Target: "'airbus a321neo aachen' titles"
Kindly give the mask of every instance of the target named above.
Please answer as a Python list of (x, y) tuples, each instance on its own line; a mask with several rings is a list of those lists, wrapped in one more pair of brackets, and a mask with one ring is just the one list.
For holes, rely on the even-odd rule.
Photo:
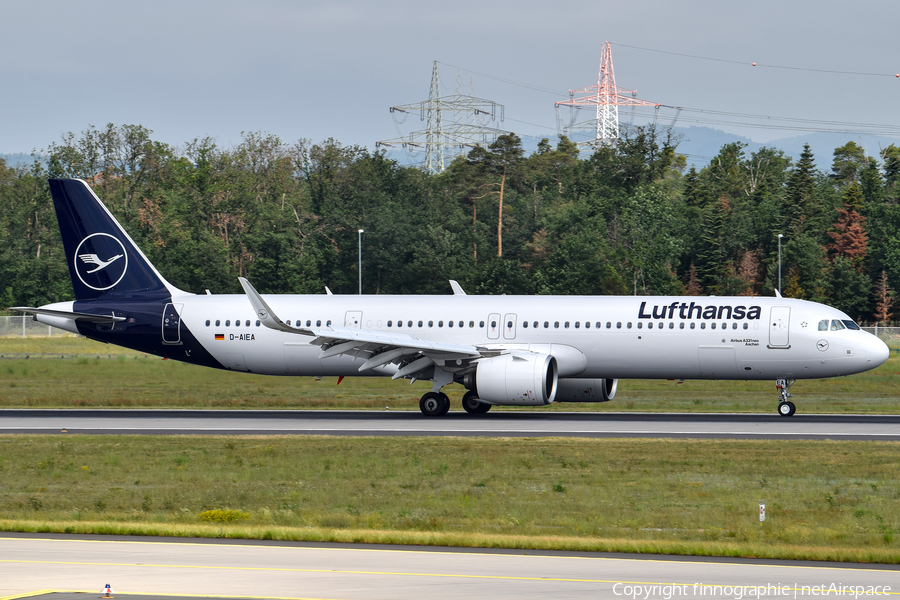
[(432, 390), (421, 397), (420, 410), (427, 416), (440, 416), (448, 412), (451, 402), (441, 388), (456, 381), (468, 389), (461, 402), (468, 413), (486, 413), (493, 405), (536, 406), (559, 402), (601, 402), (613, 399), (620, 378), (738, 380), (776, 380), (779, 415), (793, 416), (790, 388), (795, 380), (844, 376), (872, 369), (886, 362), (890, 351), (880, 339), (860, 329), (847, 314), (822, 304), (779, 297), (470, 296), (452, 281), (453, 296), (324, 295), (260, 295), (246, 279), (239, 278), (246, 295), (196, 295), (179, 290), (164, 279), (83, 180), (53, 179), (50, 184), (76, 300), (38, 307), (16, 307), (43, 323), (96, 340), (207, 367), (269, 375), (330, 376), (364, 375), (432, 381)]

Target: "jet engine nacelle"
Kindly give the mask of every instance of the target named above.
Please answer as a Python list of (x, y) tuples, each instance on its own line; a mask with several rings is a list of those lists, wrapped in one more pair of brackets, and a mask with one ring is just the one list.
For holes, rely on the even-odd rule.
[(506, 354), (478, 361), (473, 388), (478, 399), (489, 404), (531, 406), (545, 405), (553, 402), (557, 394), (558, 371), (556, 360), (552, 355), (522, 352), (513, 354)]
[(613, 399), (617, 391), (618, 379), (559, 379), (556, 401), (561, 402), (606, 402)]

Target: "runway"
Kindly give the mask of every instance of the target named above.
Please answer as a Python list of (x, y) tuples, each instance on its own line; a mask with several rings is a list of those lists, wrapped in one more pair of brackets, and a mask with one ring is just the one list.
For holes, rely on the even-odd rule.
[[(84, 591), (99, 597), (100, 590), (108, 582), (120, 597), (129, 594), (193, 595), (254, 598), (318, 598), (318, 599), (393, 600), (515, 597), (516, 598), (631, 598), (636, 587), (640, 587), (639, 598), (737, 598), (750, 596), (746, 589), (739, 595), (735, 588), (770, 586), (767, 596), (778, 598), (826, 596), (812, 593), (813, 586), (878, 587), (877, 597), (895, 597), (900, 595), (900, 570), (895, 566), (563, 553), (561, 552), (467, 550), (468, 549), (339, 545), (254, 541), (191, 540), (181, 542), (162, 539), (20, 534), (0, 534), (0, 598), (39, 591)], [(672, 586), (679, 586), (678, 596), (671, 595)]]
[(869, 440), (900, 441), (900, 415), (797, 415), (787, 418), (772, 414), (614, 413), (591, 413), (587, 412), (551, 413), (500, 411), (475, 416), (453, 411), (444, 417), (428, 418), (415, 411), (297, 411), (72, 409), (0, 409), (0, 433), (191, 435), (206, 434), (229, 435), (310, 435), (543, 437), (547, 436), (598, 437)]

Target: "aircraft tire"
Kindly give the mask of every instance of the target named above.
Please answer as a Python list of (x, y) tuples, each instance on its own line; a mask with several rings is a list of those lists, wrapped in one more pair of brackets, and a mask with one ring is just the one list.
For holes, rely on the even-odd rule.
[(778, 414), (784, 417), (789, 417), (794, 415), (796, 411), (796, 407), (793, 402), (788, 401), (780, 403), (778, 407)]
[(462, 404), (465, 411), (470, 414), (483, 414), (488, 412), (492, 405), (479, 401), (474, 391), (469, 391), (464, 396), (462, 400)]
[(451, 407), (451, 402), (448, 396), (441, 392), (439, 394), (441, 402), (441, 407), (440, 412), (438, 416), (442, 416), (447, 414)]
[[(434, 392), (428, 392), (421, 397), (419, 404), (420, 410), (425, 416), (432, 417), (443, 416), (449, 408), (449, 400), (445, 394)], [(446, 399), (446, 407), (443, 399)]]

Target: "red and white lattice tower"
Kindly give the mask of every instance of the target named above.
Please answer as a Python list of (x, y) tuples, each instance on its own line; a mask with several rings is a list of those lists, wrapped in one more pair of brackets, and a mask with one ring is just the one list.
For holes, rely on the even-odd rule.
[[(557, 122), (561, 134), (569, 135), (571, 131), (587, 129), (590, 124), (596, 133), (595, 139), (578, 144), (597, 147), (614, 144), (619, 137), (618, 106), (646, 106), (658, 108), (660, 104), (637, 99), (635, 91), (616, 86), (611, 51), (611, 44), (606, 42), (602, 45), (600, 66), (597, 85), (570, 91), (570, 100), (556, 102)], [(596, 119), (585, 123), (574, 123), (578, 109), (596, 108)], [(569, 125), (561, 126), (560, 106), (568, 106), (570, 111)]]

